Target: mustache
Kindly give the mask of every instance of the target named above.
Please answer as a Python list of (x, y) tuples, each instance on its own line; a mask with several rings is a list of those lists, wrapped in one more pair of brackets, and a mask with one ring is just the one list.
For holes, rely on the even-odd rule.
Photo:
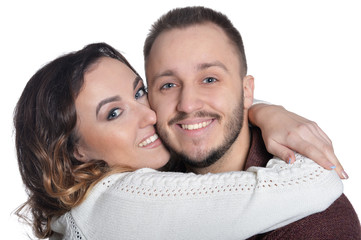
[(198, 112), (190, 114), (182, 112), (177, 113), (177, 115), (168, 122), (168, 124), (169, 126), (174, 124), (180, 121), (184, 120), (188, 118), (195, 117), (207, 117), (214, 118), (220, 121), (221, 117), (219, 114), (207, 112), (205, 111), (198, 111)]

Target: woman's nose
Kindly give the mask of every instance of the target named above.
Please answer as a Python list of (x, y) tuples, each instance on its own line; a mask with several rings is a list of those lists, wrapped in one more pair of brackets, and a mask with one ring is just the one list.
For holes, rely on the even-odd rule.
[(155, 125), (157, 120), (156, 115), (156, 114), (150, 107), (146, 105), (140, 104), (139, 109), (139, 114), (140, 112), (139, 119), (140, 117), (139, 123), (141, 128), (147, 127), (147, 126), (151, 125)]

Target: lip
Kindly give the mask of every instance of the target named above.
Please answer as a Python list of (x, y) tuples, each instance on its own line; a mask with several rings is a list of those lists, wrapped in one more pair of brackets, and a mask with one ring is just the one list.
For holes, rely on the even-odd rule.
[(153, 133), (144, 138), (138, 143), (138, 147), (142, 148), (146, 148), (149, 149), (157, 147), (162, 144), (161, 140), (160, 140), (158, 135), (155, 133)]

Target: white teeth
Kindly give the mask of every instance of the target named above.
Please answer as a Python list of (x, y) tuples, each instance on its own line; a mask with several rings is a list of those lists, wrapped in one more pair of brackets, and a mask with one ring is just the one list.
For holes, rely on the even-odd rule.
[(186, 125), (188, 124), (183, 124), (180, 126), (184, 129), (189, 130), (194, 130), (206, 127), (207, 126), (213, 121), (210, 120), (208, 121), (196, 124), (192, 124)]
[(158, 135), (156, 134), (153, 135), (142, 142), (137, 146), (142, 147), (144, 147), (153, 142), (157, 140), (158, 139)]

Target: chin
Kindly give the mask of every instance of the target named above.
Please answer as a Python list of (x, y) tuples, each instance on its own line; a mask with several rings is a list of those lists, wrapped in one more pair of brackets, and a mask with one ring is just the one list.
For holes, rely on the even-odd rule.
[(155, 169), (160, 169), (164, 167), (169, 162), (170, 156), (168, 153), (167, 154), (163, 154), (165, 155), (161, 157), (159, 155), (156, 157), (151, 160), (154, 162), (154, 163), (152, 168)]

